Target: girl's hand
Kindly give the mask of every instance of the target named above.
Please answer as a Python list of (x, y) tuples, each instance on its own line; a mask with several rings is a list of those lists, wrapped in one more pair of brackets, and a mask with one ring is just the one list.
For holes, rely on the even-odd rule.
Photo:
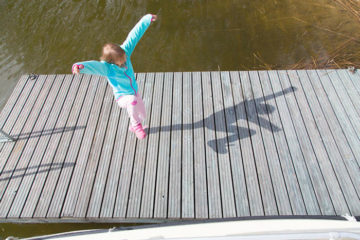
[(72, 68), (72, 73), (78, 75), (80, 75), (80, 70), (78, 65), (76, 64), (74, 64)]
[(151, 22), (153, 22), (157, 20), (157, 15), (153, 15), (152, 13), (152, 17)]

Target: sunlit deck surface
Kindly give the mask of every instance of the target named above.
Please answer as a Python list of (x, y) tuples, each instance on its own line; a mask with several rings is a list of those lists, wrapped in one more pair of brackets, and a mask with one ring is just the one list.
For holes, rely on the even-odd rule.
[(114, 100), (112, 92), (105, 79), (97, 76), (41, 75), (34, 81), (25, 75), (21, 78), (0, 115), (0, 128), (18, 140), (0, 144), (0, 221), (16, 222), (23, 221), (53, 222), (74, 221), (158, 222), (181, 219), (197, 219), (289, 215), (360, 215), (360, 120), (360, 75), (346, 70), (302, 70), (298, 71), (262, 71), (137, 73), (136, 78), (147, 109), (148, 136), (143, 140), (137, 140), (134, 133), (128, 131), (129, 121), (126, 110), (120, 109)]

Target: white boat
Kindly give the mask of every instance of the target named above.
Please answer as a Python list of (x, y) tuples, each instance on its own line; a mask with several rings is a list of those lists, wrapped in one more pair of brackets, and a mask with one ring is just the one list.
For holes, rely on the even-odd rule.
[(331, 239), (360, 239), (360, 224), (354, 217), (346, 216), (347, 217), (309, 218), (304, 217), (290, 218), (257, 218), (235, 219), (209, 220), (171, 223), (155, 225), (151, 225), (123, 228), (78, 231), (37, 237), (27, 238), (29, 240), (41, 239), (74, 240), (87, 240), (91, 239), (98, 240), (141, 239), (184, 239), (188, 240), (192, 239), (200, 240), (205, 239), (216, 240), (221, 239), (225, 240), (266, 239)]

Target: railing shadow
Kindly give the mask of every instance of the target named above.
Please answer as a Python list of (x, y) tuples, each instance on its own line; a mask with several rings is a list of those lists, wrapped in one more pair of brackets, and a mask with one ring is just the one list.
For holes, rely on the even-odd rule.
[[(13, 176), (0, 177), (0, 181), (6, 181), (12, 179), (18, 178), (22, 178), (25, 176), (33, 175), (46, 172), (52, 171), (63, 168), (73, 167), (76, 164), (74, 163), (63, 163), (65, 164), (59, 163), (54, 163), (52, 164), (42, 164), (25, 168), (21, 168), (13, 170), (5, 171), (4, 170), (1, 174), (2, 176), (4, 175), (13, 173)], [(21, 171), (25, 171), (25, 173), (16, 175), (16, 172), (20, 172)], [(32, 172), (27, 172), (32, 169), (34, 169), (34, 171)]]
[[(156, 133), (160, 131), (176, 131), (196, 129), (204, 127), (217, 132), (227, 132), (228, 136), (224, 138), (216, 139), (208, 141), (207, 145), (213, 149), (216, 153), (224, 154), (228, 152), (226, 148), (230, 143), (255, 135), (256, 131), (250, 128), (238, 127), (236, 123), (239, 120), (245, 120), (254, 123), (267, 130), (275, 132), (281, 131), (282, 129), (265, 119), (260, 115), (271, 114), (276, 110), (276, 107), (269, 105), (264, 102), (295, 91), (298, 90), (294, 87), (290, 87), (282, 91), (263, 97), (257, 99), (245, 100), (235, 105), (219, 111), (197, 122), (190, 124), (180, 124), (158, 127), (153, 127), (146, 129), (148, 135)], [(235, 117), (235, 121), (230, 121), (230, 119), (226, 118), (226, 125), (204, 124), (209, 121), (215, 123), (216, 119), (225, 115), (224, 113), (228, 111), (234, 111), (234, 108), (236, 112), (247, 112), (243, 117), (238, 118), (238, 114), (232, 113)], [(253, 104), (256, 108), (256, 115), (252, 116), (246, 111), (246, 105), (250, 106)]]
[(18, 135), (13, 135), (12, 137), (16, 139), (14, 140), (24, 140), (32, 138), (36, 138), (44, 136), (62, 133), (70, 131), (74, 131), (87, 128), (85, 127), (87, 126), (74, 126), (70, 127), (65, 127), (50, 129), (46, 129), (46, 130), (30, 132), (26, 133), (22, 133)]

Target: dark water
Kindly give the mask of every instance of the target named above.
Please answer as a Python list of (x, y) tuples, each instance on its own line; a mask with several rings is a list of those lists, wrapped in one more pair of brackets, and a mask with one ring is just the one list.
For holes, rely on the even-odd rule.
[[(151, 13), (159, 15), (159, 20), (151, 26), (138, 45), (132, 57), (132, 61), (136, 72), (192, 71), (235, 70), (277, 68), (295, 64), (299, 61), (313, 63), (313, 58), (330, 56), (335, 48), (347, 41), (359, 39), (360, 25), (352, 15), (345, 11), (332, 0), (210, 0), (170, 0), (49, 0), (45, 1), (23, 0), (1, 0), (0, 5), (0, 57), (0, 110), (4, 106), (21, 74), (60, 74), (69, 73), (73, 62), (78, 61), (99, 59), (101, 48), (106, 42), (122, 43), (129, 31), (144, 14)], [(359, 49), (359, 42), (352, 44), (341, 50), (341, 54), (351, 54)]]
[(58, 233), (74, 231), (82, 230), (99, 229), (110, 229), (114, 227), (120, 228), (123, 227), (132, 227), (136, 225), (128, 223), (126, 224), (112, 223), (74, 223), (50, 224), (46, 223), (42, 224), (18, 224), (4, 223), (0, 223), (0, 238), (1, 240), (5, 239), (10, 236), (21, 238), (25, 238), (35, 236), (40, 236), (53, 234)]
[[(195, 0), (191, 1), (181, 0), (68, 0), (49, 0), (45, 1), (23, 0), (0, 0), (0, 109), (2, 109), (21, 75), (33, 73), (40, 74), (60, 74), (69, 73), (73, 62), (99, 59), (102, 45), (108, 42), (122, 43), (131, 29), (145, 13), (158, 14), (158, 21), (152, 24), (138, 45), (132, 57), (133, 66), (136, 72), (195, 71), (243, 70), (282, 68), (302, 62), (312, 64), (314, 59), (329, 58), (340, 52), (346, 57), (358, 51), (359, 43), (360, 24), (352, 15), (341, 8), (332, 0)], [(31, 227), (20, 225), (2, 224), (3, 232), (2, 237), (8, 236), (11, 231), (28, 236), (32, 234), (40, 234), (45, 225), (31, 225)], [(72, 230), (63, 225), (46, 225), (47, 233), (61, 229)], [(86, 224), (80, 227), (96, 228), (100, 225)], [(106, 229), (112, 226), (104, 225)]]

